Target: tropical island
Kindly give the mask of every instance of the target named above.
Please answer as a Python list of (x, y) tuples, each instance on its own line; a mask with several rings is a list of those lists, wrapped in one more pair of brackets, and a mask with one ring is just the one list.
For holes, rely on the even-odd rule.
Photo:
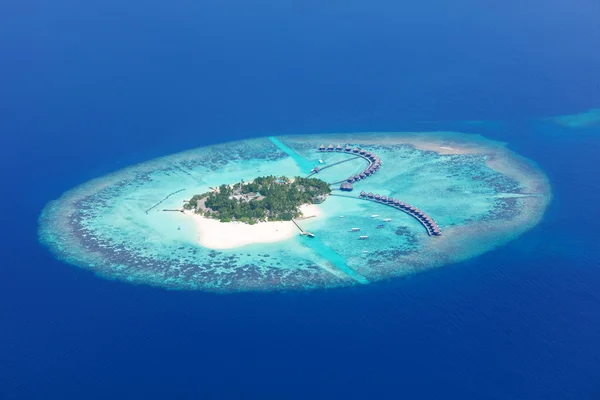
[(46, 206), (39, 218), (39, 240), (60, 259), (108, 278), (175, 289), (227, 292), (269, 290), (302, 290), (357, 285), (414, 273), (475, 257), (514, 239), (540, 222), (551, 196), (551, 188), (543, 171), (536, 164), (509, 150), (506, 145), (481, 136), (454, 132), (377, 132), (256, 138), (198, 148), (135, 165), (77, 186)]
[(316, 178), (309, 178), (297, 177), (290, 179), (284, 176), (278, 177), (271, 175), (269, 176), (259, 177), (250, 182), (239, 182), (232, 185), (222, 185), (208, 192), (194, 196), (184, 204), (184, 209), (193, 211), (197, 214), (207, 218), (217, 219), (221, 222), (240, 222), (252, 225), (259, 222), (288, 221), (303, 216), (300, 207), (304, 205), (321, 203), (331, 191), (328, 183)]

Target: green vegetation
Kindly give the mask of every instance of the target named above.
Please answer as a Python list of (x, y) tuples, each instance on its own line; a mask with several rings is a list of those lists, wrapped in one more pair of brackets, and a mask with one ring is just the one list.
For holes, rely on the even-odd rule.
[(261, 221), (286, 221), (300, 216), (299, 206), (306, 204), (320, 203), (331, 191), (328, 184), (320, 179), (296, 177), (293, 181), (285, 177), (266, 176), (257, 178), (251, 182), (240, 182), (231, 186), (223, 185), (213, 191), (194, 196), (183, 207), (192, 210), (207, 217), (218, 219), (222, 222), (239, 221), (251, 224)]

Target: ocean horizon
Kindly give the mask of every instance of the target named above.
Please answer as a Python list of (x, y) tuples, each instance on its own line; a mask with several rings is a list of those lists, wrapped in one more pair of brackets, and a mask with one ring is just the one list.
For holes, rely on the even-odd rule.
[[(530, 400), (600, 399), (600, 253), (598, 159), (600, 152), (600, 36), (598, 3), (582, 0), (495, 4), (467, 0), (458, 4), (432, 0), (416, 3), (350, 1), (324, 4), (262, 0), (251, 5), (235, 1), (198, 3), (75, 3), (60, 0), (51, 4), (12, 2), (0, 5), (0, 135), (3, 184), (0, 298), (0, 399), (204, 398), (209, 399), (365, 398)], [(219, 293), (161, 288), (104, 278), (59, 260), (39, 240), (39, 216), (46, 205), (80, 184), (149, 160), (198, 147), (267, 137), (368, 132), (439, 132), (461, 132), (484, 137), (533, 162), (548, 179), (552, 196), (540, 222), (516, 238), (479, 256), (416, 273), (355, 286), (277, 292)]]

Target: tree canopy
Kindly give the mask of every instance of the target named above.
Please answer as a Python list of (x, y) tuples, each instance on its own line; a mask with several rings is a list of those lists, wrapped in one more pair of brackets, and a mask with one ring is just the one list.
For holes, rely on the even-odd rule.
[(183, 206), (187, 209), (192, 209), (206, 217), (218, 219), (223, 222), (239, 221), (251, 224), (261, 221), (274, 221), (289, 220), (300, 216), (299, 205), (321, 202), (325, 196), (331, 192), (329, 185), (320, 179), (296, 177), (292, 180), (285, 177), (266, 176), (257, 178), (251, 182), (240, 182), (233, 185), (222, 185), (217, 189), (213, 191), (194, 196)]

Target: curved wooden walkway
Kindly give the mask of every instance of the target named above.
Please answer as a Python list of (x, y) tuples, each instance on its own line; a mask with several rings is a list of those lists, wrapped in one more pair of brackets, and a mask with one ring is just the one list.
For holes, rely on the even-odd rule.
[(433, 236), (441, 236), (441, 231), (436, 222), (421, 210), (407, 203), (399, 201), (398, 199), (389, 198), (376, 194), (361, 192), (360, 196), (358, 197), (342, 194), (329, 194), (332, 196), (344, 197), (374, 202), (389, 206), (404, 212), (413, 217), (423, 225), (427, 231), (428, 235)]
[(334, 146), (330, 145), (326, 147), (322, 145), (317, 149), (321, 152), (344, 153), (356, 156), (347, 160), (343, 160), (330, 165), (324, 166), (323, 168), (315, 167), (309, 176), (311, 176), (322, 170), (360, 157), (368, 161), (369, 165), (363, 172), (335, 182), (331, 182), (330, 185), (336, 185), (344, 182), (353, 183), (363, 179), (375, 173), (381, 166), (381, 159), (376, 155), (363, 149), (355, 147), (353, 148), (347, 145), (343, 149), (341, 145)]
[(326, 165), (322, 167), (316, 167), (312, 170), (315, 172), (311, 172), (308, 176), (307, 174), (307, 178), (312, 176), (326, 169), (342, 163), (348, 162), (361, 157), (357, 155), (357, 156), (347, 159), (336, 162), (335, 163)]

